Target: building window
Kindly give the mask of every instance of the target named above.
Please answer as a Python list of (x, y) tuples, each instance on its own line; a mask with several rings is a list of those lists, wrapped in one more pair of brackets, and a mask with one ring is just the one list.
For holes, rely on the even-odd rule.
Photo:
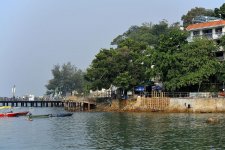
[(218, 35), (222, 34), (222, 27), (218, 28), (215, 29), (216, 34), (220, 34)]
[(205, 38), (210, 38), (211, 40), (212, 36), (212, 29), (207, 29), (209, 30), (203, 30), (203, 36), (207, 37)]
[(200, 35), (200, 31), (193, 31), (193, 36), (199, 36)]

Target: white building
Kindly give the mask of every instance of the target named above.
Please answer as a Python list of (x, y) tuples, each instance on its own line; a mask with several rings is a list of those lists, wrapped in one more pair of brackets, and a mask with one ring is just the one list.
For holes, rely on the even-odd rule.
[[(199, 37), (204, 37), (217, 41), (219, 44), (219, 40), (224, 34), (225, 36), (225, 20), (213, 20), (213, 21), (198, 23), (189, 25), (186, 29), (190, 34), (188, 38), (188, 42), (192, 42), (194, 38)], [(225, 60), (225, 53), (223, 48), (222, 47), (217, 51), (216, 52), (216, 56), (221, 60)]]

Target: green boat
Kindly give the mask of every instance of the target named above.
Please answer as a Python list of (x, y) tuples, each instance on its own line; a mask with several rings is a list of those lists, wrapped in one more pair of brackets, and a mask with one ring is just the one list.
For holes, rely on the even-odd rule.
[(48, 118), (52, 115), (50, 114), (45, 114), (43, 115), (31, 115), (27, 117), (29, 118)]

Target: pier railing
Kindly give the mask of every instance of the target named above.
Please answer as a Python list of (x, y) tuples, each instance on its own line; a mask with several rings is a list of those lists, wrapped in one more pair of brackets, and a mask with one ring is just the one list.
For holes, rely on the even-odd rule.
[(186, 98), (208, 98), (225, 97), (225, 93), (223, 92), (159, 92), (154, 91), (150, 92), (145, 92), (140, 94), (140, 96), (151, 97), (162, 97), (179, 98), (179, 97)]

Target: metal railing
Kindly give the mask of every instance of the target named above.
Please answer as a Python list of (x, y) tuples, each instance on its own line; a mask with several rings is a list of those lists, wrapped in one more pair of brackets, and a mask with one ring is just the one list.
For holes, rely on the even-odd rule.
[(152, 92), (146, 92), (139, 94), (140, 96), (151, 97), (161, 97), (178, 98), (212, 98), (221, 97), (225, 97), (225, 93), (219, 92), (158, 92), (154, 91)]
[(218, 32), (214, 33), (203, 33), (202, 35), (198, 34), (191, 36), (190, 37), (191, 39), (196, 38), (200, 38), (204, 37), (210, 39), (216, 39), (221, 38), (224, 34), (225, 36), (225, 32)]

